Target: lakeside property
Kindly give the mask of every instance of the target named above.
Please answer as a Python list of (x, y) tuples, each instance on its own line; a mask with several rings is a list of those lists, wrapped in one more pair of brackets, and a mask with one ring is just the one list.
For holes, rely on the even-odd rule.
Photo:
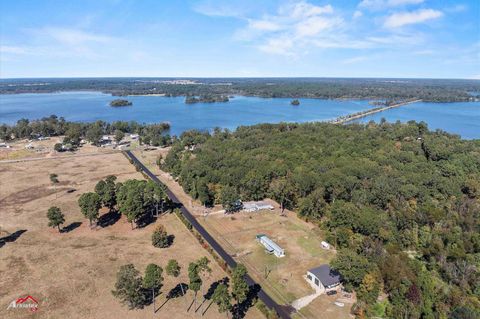
[[(56, 93), (0, 95), (0, 118), (2, 123), (12, 124), (21, 118), (36, 119), (53, 114), (64, 117), (70, 121), (84, 122), (102, 120), (110, 122), (120, 120), (144, 122), (149, 123), (167, 121), (171, 123), (171, 135), (178, 135), (189, 129), (210, 130), (216, 127), (227, 128), (232, 130), (241, 125), (250, 125), (263, 123), (326, 121), (375, 108), (366, 100), (342, 100), (300, 99), (300, 106), (292, 106), (290, 98), (266, 98), (235, 96), (227, 103), (199, 103), (188, 105), (184, 103), (184, 97), (142, 96), (129, 96), (128, 100), (136, 105), (132, 108), (112, 108), (107, 105), (112, 99), (111, 95), (97, 92), (63, 92)], [(425, 121), (433, 129), (442, 129), (469, 139), (480, 138), (480, 102), (429, 103), (421, 102), (403, 106), (396, 109), (389, 109), (357, 120), (358, 122), (379, 121), (383, 117), (392, 122), (399, 120), (405, 122), (409, 120)]]

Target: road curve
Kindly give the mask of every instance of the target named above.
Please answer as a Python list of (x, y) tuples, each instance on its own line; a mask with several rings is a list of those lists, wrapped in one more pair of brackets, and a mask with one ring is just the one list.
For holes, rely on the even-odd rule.
[[(196, 230), (215, 251), (227, 264), (231, 268), (235, 268), (237, 264), (236, 262), (221, 246), (205, 229), (185, 207), (167, 186), (166, 191), (169, 198), (175, 203), (180, 205), (180, 210), (184, 216)], [(289, 307), (280, 305), (277, 303), (261, 288), (258, 294), (259, 299), (268, 307), (275, 310), (282, 319), (292, 319), (288, 310)], [(139, 161), (137, 157), (132, 152), (127, 150), (124, 153), (151, 179), (155, 182), (164, 185), (143, 163)], [(257, 283), (247, 274), (245, 279), (250, 286), (257, 285)]]

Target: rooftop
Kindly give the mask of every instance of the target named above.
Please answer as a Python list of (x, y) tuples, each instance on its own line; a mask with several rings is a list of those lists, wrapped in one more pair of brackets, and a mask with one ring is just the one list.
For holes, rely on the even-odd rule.
[(309, 272), (316, 276), (322, 283), (325, 286), (329, 286), (334, 285), (340, 282), (340, 274), (336, 271), (330, 268), (330, 266), (326, 264), (325, 264), (318, 267), (310, 269)]

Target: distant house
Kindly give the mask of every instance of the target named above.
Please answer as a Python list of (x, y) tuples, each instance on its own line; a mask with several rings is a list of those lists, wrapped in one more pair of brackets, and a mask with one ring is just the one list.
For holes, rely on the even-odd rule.
[(261, 210), (271, 210), (275, 208), (271, 205), (267, 203), (263, 202), (246, 202), (244, 203), (243, 204), (243, 210), (246, 212), (253, 212)]
[(336, 271), (331, 269), (329, 265), (325, 264), (318, 267), (311, 269), (307, 271), (306, 279), (310, 282), (315, 286), (321, 289), (330, 289), (340, 285), (341, 281), (340, 274)]
[(139, 135), (137, 134), (130, 134), (130, 138), (133, 140), (135, 140), (139, 138)]
[(285, 251), (279, 246), (265, 235), (264, 234), (260, 234), (256, 236), (257, 241), (259, 241), (265, 248), (267, 252), (272, 253), (277, 257), (284, 257), (285, 255)]
[(325, 241), (322, 241), (321, 244), (322, 248), (325, 249), (330, 249), (330, 244)]

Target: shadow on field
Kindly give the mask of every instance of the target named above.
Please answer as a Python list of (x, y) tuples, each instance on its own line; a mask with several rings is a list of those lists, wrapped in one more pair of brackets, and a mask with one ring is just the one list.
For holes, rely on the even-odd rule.
[(257, 298), (258, 293), (261, 289), (261, 288), (258, 284), (254, 284), (256, 285), (251, 286), (247, 295), (247, 297), (245, 301), (239, 304), (235, 304), (233, 307), (232, 311), (233, 317), (235, 319), (239, 319), (244, 318), (248, 309), (252, 307), (254, 304)]
[(229, 279), (228, 277), (224, 277), (223, 279), (216, 281), (212, 283), (207, 291), (203, 296), (204, 298), (202, 302), (199, 307), (194, 311), (197, 312), (203, 307), (203, 305), (208, 301), (206, 300), (210, 301), (206, 307), (202, 312), (202, 317), (206, 313), (212, 304), (213, 302), (212, 298), (215, 290), (220, 284), (224, 284), (228, 286)]
[(83, 222), (74, 222), (70, 224), (69, 225), (62, 228), (61, 231), (62, 233), (66, 233), (70, 232), (79, 227), (82, 223)]
[[(188, 285), (185, 283), (181, 283), (179, 284), (178, 284), (167, 293), (166, 300), (158, 307), (160, 308), (155, 309), (155, 313), (161, 309), (170, 299), (174, 299), (180, 297), (185, 296), (186, 293), (188, 289)], [(182, 287), (183, 289), (183, 295), (182, 292)]]
[(103, 228), (114, 225), (121, 217), (121, 214), (118, 212), (113, 210), (109, 212), (100, 216), (98, 220), (97, 225)]
[(27, 231), (28, 230), (22, 229), (24, 230), (19, 230), (7, 236), (0, 238), (0, 248), (4, 246), (7, 242), (15, 242), (21, 235)]

